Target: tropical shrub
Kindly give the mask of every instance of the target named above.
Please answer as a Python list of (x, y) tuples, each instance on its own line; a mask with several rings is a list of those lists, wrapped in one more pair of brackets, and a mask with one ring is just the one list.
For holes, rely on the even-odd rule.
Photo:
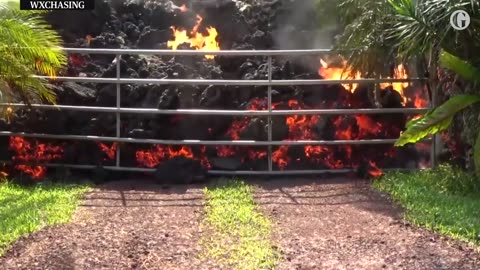
[(43, 17), (45, 11), (24, 11), (19, 9), (19, 2), (10, 1), (6, 2), (0, 2), (0, 56), (0, 98), (0, 102), (22, 101), (29, 105), (33, 101), (55, 103), (55, 94), (51, 89), (46, 79), (33, 76), (31, 75), (42, 75), (51, 77), (55, 77), (58, 70), (66, 65), (67, 61), (66, 55), (61, 49), (62, 41), (56, 31), (52, 30)]
[[(408, 122), (405, 131), (396, 143), (397, 146), (413, 143), (427, 136), (454, 126), (456, 131), (460, 130), (464, 141), (474, 146), (475, 157), (474, 161), (478, 172), (480, 165), (478, 158), (480, 146), (478, 142), (480, 126), (480, 107), (478, 103), (480, 73), (478, 67), (480, 67), (480, 2), (468, 0), (339, 0), (335, 6), (325, 4), (327, 0), (317, 0), (317, 14), (331, 14), (325, 19), (330, 19), (335, 16), (343, 31), (338, 35), (335, 47), (349, 62), (354, 73), (360, 71), (370, 77), (378, 77), (391, 70), (396, 63), (414, 63), (417, 68), (426, 70), (431, 97), (438, 97), (437, 104), (447, 102), (420, 118)], [(460, 31), (454, 29), (450, 24), (450, 17), (453, 12), (460, 9), (465, 10), (471, 16), (471, 24), (467, 29)]]

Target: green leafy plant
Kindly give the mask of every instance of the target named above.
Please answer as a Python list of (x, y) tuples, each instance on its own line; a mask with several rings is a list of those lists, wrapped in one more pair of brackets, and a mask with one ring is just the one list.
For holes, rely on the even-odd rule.
[(470, 95), (458, 95), (453, 97), (443, 104), (435, 109), (430, 111), (420, 118), (409, 121), (406, 126), (408, 128), (401, 134), (400, 138), (396, 141), (395, 146), (403, 146), (409, 143), (415, 143), (430, 135), (437, 133), (446, 129), (450, 126), (456, 113), (476, 102), (480, 101), (480, 96)]
[[(450, 126), (456, 113), (476, 103), (480, 102), (480, 95), (458, 95), (454, 96), (438, 107), (430, 111), (421, 117), (408, 122), (405, 130), (396, 142), (394, 146), (402, 146), (409, 143), (415, 143), (430, 135), (446, 129)], [(470, 80), (476, 83), (480, 82), (480, 70), (469, 63), (453, 55), (443, 51), (440, 55), (440, 62), (441, 66), (454, 72), (466, 80)], [(476, 173), (480, 178), (480, 132), (479, 130), (474, 147), (474, 161)]]
[(66, 65), (67, 61), (66, 54), (61, 50), (62, 41), (56, 31), (52, 30), (43, 17), (44, 11), (24, 11), (19, 9), (19, 2), (9, 1), (5, 2), (0, 2), (0, 53), (2, 57), (0, 57), (0, 98), (2, 102), (8, 102), (12, 100), (20, 100), (30, 105), (31, 101), (43, 101), (55, 103), (55, 94), (50, 88), (47, 80), (31, 75), (42, 75), (51, 77), (55, 77), (58, 70)]

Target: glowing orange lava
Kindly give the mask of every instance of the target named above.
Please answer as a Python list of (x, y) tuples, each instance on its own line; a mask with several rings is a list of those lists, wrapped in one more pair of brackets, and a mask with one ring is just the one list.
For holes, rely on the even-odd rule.
[[(10, 137), (10, 141), (9, 146), (10, 150), (14, 151), (15, 153), (13, 160), (18, 162), (29, 163), (43, 163), (51, 161), (51, 160), (61, 158), (63, 154), (63, 150), (60, 146), (56, 146), (52, 144), (37, 143), (39, 142), (35, 141), (32, 143), (28, 141), (21, 137)], [(43, 177), (46, 172), (46, 168), (42, 166), (34, 165), (30, 165), (20, 164), (15, 166), (15, 169), (19, 170), (26, 174), (30, 175), (34, 179), (39, 179)]]
[(206, 150), (204, 146), (200, 148), (201, 156), (203, 158), (196, 158), (193, 152), (191, 147), (187, 146), (171, 146), (155, 145), (149, 150), (140, 150), (136, 151), (136, 158), (138, 163), (143, 166), (152, 168), (156, 166), (161, 163), (161, 162), (174, 157), (181, 156), (187, 158), (200, 160), (201, 164), (207, 168), (210, 168), (211, 166), (204, 154)]
[[(117, 144), (118, 143), (114, 143), (110, 146), (107, 145), (103, 143), (97, 142), (97, 144), (100, 148), (102, 152), (104, 152), (108, 159), (114, 159), (116, 154)], [(106, 157), (105, 159), (107, 159)]]
[(383, 175), (383, 171), (377, 166), (375, 162), (371, 161), (369, 161), (370, 168), (368, 172), (371, 177), (379, 177)]

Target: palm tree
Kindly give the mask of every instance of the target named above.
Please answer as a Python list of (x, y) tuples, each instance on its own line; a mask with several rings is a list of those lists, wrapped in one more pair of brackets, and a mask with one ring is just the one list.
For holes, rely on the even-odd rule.
[(64, 67), (68, 61), (66, 55), (61, 49), (62, 41), (58, 34), (52, 30), (43, 17), (44, 11), (24, 11), (19, 9), (19, 2), (0, 2), (0, 101), (1, 102), (22, 101), (28, 105), (33, 101), (55, 103), (55, 94), (49, 87), (48, 81), (35, 75), (39, 75), (55, 77), (58, 69)]
[[(375, 77), (381, 76), (388, 69), (384, 68), (393, 62), (410, 63), (417, 60), (427, 68), (429, 77), (428, 84), (434, 96), (447, 92), (452, 98), (436, 109), (429, 112), (419, 119), (410, 121), (395, 146), (402, 146), (408, 143), (414, 143), (430, 135), (446, 129), (450, 126), (456, 113), (468, 107), (468, 110), (463, 113), (463, 132), (468, 142), (474, 146), (474, 164), (480, 177), (480, 127), (479, 122), (480, 110), (478, 104), (480, 100), (478, 84), (480, 83), (480, 2), (475, 0), (339, 0), (333, 10), (324, 10), (330, 6), (322, 4), (326, 0), (318, 0), (318, 8), (321, 14), (334, 14), (339, 18), (338, 22), (343, 26), (343, 33), (339, 35), (336, 48), (352, 64), (352, 72), (361, 71), (368, 76)], [(460, 31), (454, 29), (450, 24), (450, 17), (453, 12), (460, 9), (465, 10), (471, 16), (471, 24), (467, 29)]]

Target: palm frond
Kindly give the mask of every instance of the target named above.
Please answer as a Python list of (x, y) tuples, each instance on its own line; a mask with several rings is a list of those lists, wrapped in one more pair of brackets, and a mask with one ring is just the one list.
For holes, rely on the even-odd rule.
[(40, 73), (50, 76), (54, 76), (56, 70), (66, 64), (66, 57), (60, 49), (62, 43), (59, 37), (45, 24), (41, 18), (25, 18), (17, 16), (9, 19), (0, 20), (0, 39), (3, 44), (0, 50), (3, 53), (15, 55), (21, 61), (27, 64), (33, 65)]
[(48, 89), (45, 80), (30, 76), (36, 72), (32, 65), (26, 65), (14, 58), (14, 55), (6, 54), (5, 53), (4, 58), (0, 59), (0, 66), (4, 72), (2, 80), (6, 83), (2, 84), (8, 86), (1, 89), (4, 94), (6, 101), (19, 100), (29, 105), (31, 101), (44, 101), (53, 103), (55, 101), (55, 97), (52, 91)]
[[(381, 0), (339, 0), (336, 11), (344, 26), (344, 31), (339, 37), (335, 48), (347, 57), (353, 68), (353, 72), (361, 71), (365, 73), (381, 73), (385, 71), (392, 61), (406, 63), (421, 58), (440, 47), (448, 52), (466, 59), (473, 59), (472, 54), (480, 44), (480, 2), (470, 0)], [(470, 27), (463, 31), (455, 31), (450, 24), (450, 16), (456, 9), (464, 9), (471, 15), (472, 21)]]
[[(340, 54), (346, 58), (352, 68), (351, 71), (353, 75), (360, 71), (365, 76), (371, 77), (389, 75), (391, 66), (393, 66), (394, 58), (392, 47), (386, 38), (385, 30), (391, 27), (388, 17), (393, 13), (390, 6), (386, 5), (384, 0), (339, 0), (335, 12), (329, 11), (338, 17), (340, 22), (344, 26), (343, 33), (338, 37), (335, 48)], [(328, 13), (328, 11), (323, 12)]]
[(2, 76), (1, 80), (5, 82), (0, 90), (4, 93), (4, 97), (13, 97), (18, 98), (29, 104), (31, 100), (40, 100), (54, 103), (55, 99), (55, 95), (47, 86), (46, 81), (32, 76), (33, 75), (46, 75), (51, 77), (55, 77), (58, 70), (66, 65), (67, 61), (66, 55), (61, 49), (62, 41), (58, 34), (48, 25), (42, 16), (45, 11), (20, 11), (18, 2), (9, 1), (0, 3), (0, 52), (2, 56), (0, 59), (0, 73)]

